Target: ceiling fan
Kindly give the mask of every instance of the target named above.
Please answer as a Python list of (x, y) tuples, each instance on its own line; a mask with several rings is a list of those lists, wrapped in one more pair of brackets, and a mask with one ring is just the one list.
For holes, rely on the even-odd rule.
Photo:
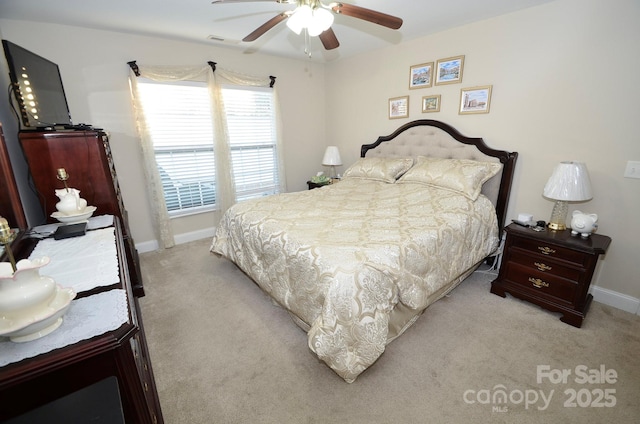
[(334, 19), (334, 14), (340, 14), (374, 23), (392, 29), (399, 29), (404, 21), (400, 18), (358, 6), (340, 2), (333, 2), (325, 5), (319, 0), (212, 0), (212, 4), (230, 3), (259, 2), (269, 1), (284, 4), (295, 4), (296, 8), (279, 14), (269, 20), (241, 40), (248, 43), (254, 41), (281, 22), (286, 20), (289, 28), (297, 34), (304, 31), (306, 36), (318, 36), (326, 50), (336, 49), (340, 44), (331, 26)]

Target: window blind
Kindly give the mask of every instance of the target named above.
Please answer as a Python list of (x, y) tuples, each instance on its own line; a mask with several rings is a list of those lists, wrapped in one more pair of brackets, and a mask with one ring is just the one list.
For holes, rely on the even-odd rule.
[(279, 189), (279, 178), (277, 170), (276, 133), (276, 126), (273, 93), (271, 89), (253, 87), (249, 88), (226, 87), (222, 90), (228, 129), (236, 194), (236, 199), (240, 201), (255, 197), (278, 193)]
[[(148, 80), (138, 79), (138, 88), (162, 183), (166, 203), (170, 216), (176, 216), (210, 210), (215, 207), (216, 174), (213, 144), (213, 127), (208, 90), (205, 83), (195, 82), (182, 82), (160, 83)], [(278, 193), (279, 183), (276, 144), (276, 129), (274, 103), (272, 90), (254, 87), (246, 88), (224, 87), (222, 91), (227, 121), (236, 199), (240, 201), (255, 197)]]
[(213, 148), (213, 130), (210, 105), (206, 85), (194, 82), (158, 83), (151, 81), (138, 81), (138, 88), (143, 106), (149, 133), (153, 143), (156, 160), (162, 183), (167, 208), (171, 216), (180, 215), (179, 211), (212, 210), (215, 204), (215, 160)]

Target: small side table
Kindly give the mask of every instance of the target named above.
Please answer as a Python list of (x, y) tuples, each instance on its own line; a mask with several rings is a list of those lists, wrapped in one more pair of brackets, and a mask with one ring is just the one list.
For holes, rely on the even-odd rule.
[(504, 254), (498, 277), (492, 283), (490, 292), (505, 298), (507, 292), (514, 296), (528, 301), (551, 311), (562, 313), (561, 321), (576, 327), (581, 326), (593, 297), (588, 291), (599, 256), (605, 253), (611, 241), (609, 237), (594, 233), (588, 238), (571, 235), (571, 230), (558, 231), (548, 230), (540, 232), (511, 223), (505, 230), (507, 235), (504, 250)]

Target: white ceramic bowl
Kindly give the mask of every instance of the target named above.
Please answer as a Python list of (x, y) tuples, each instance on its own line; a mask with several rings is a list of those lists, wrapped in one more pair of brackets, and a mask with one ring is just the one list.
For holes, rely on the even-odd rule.
[(59, 212), (53, 212), (50, 216), (63, 223), (68, 224), (78, 223), (87, 221), (93, 214), (97, 208), (94, 206), (87, 206), (84, 212), (77, 214), (69, 215), (65, 215)]
[(53, 300), (37, 314), (27, 318), (12, 320), (5, 317), (0, 317), (0, 336), (9, 337), (12, 342), (25, 342), (35, 340), (49, 334), (58, 328), (62, 323), (63, 317), (76, 295), (73, 289), (69, 288), (62, 288), (58, 286), (56, 294)]
[(18, 320), (36, 315), (49, 305), (56, 295), (57, 285), (51, 277), (40, 275), (39, 270), (51, 262), (47, 256), (31, 260), (23, 259), (16, 263), (17, 269), (14, 273), (10, 264), (4, 262), (0, 263), (0, 316), (7, 319)]

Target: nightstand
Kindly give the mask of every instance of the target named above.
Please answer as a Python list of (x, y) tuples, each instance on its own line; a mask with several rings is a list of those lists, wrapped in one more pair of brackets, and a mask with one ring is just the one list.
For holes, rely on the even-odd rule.
[(506, 239), (501, 267), (497, 279), (492, 282), (491, 292), (505, 298), (507, 293), (552, 311), (562, 313), (561, 321), (576, 327), (581, 326), (593, 297), (588, 291), (599, 256), (605, 253), (611, 241), (609, 237), (594, 233), (587, 239), (571, 235), (571, 230), (558, 231), (548, 230), (539, 232), (514, 224), (506, 226)]

